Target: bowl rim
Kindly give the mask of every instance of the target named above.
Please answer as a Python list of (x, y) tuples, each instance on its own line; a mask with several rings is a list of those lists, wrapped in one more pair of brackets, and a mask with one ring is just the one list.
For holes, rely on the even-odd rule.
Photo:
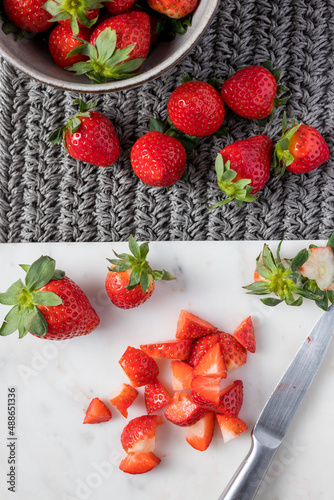
[(28, 64), (16, 60), (8, 51), (0, 38), (0, 55), (9, 63), (33, 79), (45, 84), (64, 90), (89, 93), (103, 93), (121, 90), (128, 90), (153, 80), (157, 78), (179, 63), (192, 49), (198, 42), (209, 26), (217, 9), (220, 0), (210, 0), (206, 14), (201, 19), (198, 25), (191, 33), (186, 44), (181, 46), (176, 52), (161, 63), (147, 71), (125, 80), (112, 81), (101, 84), (65, 82), (61, 79), (50, 76), (46, 77), (44, 73), (30, 68)]

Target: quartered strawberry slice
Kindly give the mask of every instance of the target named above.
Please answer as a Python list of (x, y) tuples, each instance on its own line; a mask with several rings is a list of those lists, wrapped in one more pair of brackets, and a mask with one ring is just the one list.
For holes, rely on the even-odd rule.
[(148, 354), (148, 355), (152, 357), (172, 359), (186, 360), (189, 356), (191, 348), (192, 342), (189, 338), (184, 340), (170, 340), (162, 342), (157, 343), (145, 344), (140, 345), (141, 350)]
[(111, 404), (116, 407), (121, 414), (127, 419), (128, 414), (127, 410), (132, 404), (138, 395), (138, 391), (132, 386), (128, 384), (123, 384), (118, 390), (113, 392), (110, 399)]
[(256, 344), (253, 324), (252, 321), (251, 316), (247, 317), (236, 329), (233, 335), (246, 349), (252, 353), (254, 353), (256, 349)]
[(228, 333), (220, 332), (219, 335), (219, 342), (221, 349), (222, 354), (224, 359), (227, 371), (232, 371), (246, 363), (247, 359), (247, 351), (243, 345), (233, 336)]
[(145, 386), (145, 404), (147, 409), (147, 413), (149, 414), (153, 413), (170, 403), (171, 399), (170, 395), (168, 393), (161, 383), (156, 379), (154, 382), (150, 383)]
[(142, 453), (128, 454), (121, 462), (119, 468), (124, 472), (131, 474), (140, 474), (145, 473), (151, 470), (158, 465), (162, 460), (152, 452), (140, 452)]
[(225, 443), (237, 437), (248, 429), (248, 426), (240, 418), (221, 414), (216, 414), (217, 418), (224, 442)]
[(243, 384), (241, 380), (236, 380), (230, 385), (221, 391), (219, 399), (219, 404), (215, 406), (218, 412), (231, 416), (238, 416), (240, 410), (243, 402)]
[(191, 390), (191, 383), (193, 376), (193, 369), (190, 365), (185, 362), (181, 361), (175, 361), (177, 360), (171, 362), (172, 380), (172, 386), (173, 390), (179, 391), (186, 390)]
[(191, 383), (192, 390), (191, 395), (192, 400), (198, 404), (205, 405), (212, 403), (219, 404), (220, 392), (220, 378), (216, 377), (211, 377), (200, 375), (196, 375), (193, 379)]
[(201, 375), (222, 378), (226, 378), (227, 376), (225, 363), (221, 352), (219, 343), (216, 343), (207, 350), (207, 351), (201, 358), (197, 364), (194, 369), (194, 375)]
[(139, 349), (129, 346), (124, 353), (119, 362), (121, 366), (130, 380), (131, 384), (135, 387), (143, 386), (154, 381), (159, 373), (159, 369), (154, 359)]
[(181, 339), (194, 339), (218, 332), (216, 331), (218, 329), (208, 322), (198, 317), (191, 313), (184, 310), (181, 310), (178, 320), (177, 325), (176, 338)]
[(137, 417), (131, 420), (124, 428), (121, 435), (121, 443), (125, 451), (129, 454), (146, 452), (144, 453), (153, 452), (155, 445), (155, 438), (157, 427), (163, 423), (163, 420), (161, 416), (153, 415), (142, 415), (144, 416)]
[(207, 412), (204, 416), (193, 425), (189, 426), (185, 428), (187, 442), (194, 448), (200, 451), (205, 451), (211, 443), (214, 431), (215, 421), (215, 412)]
[(191, 366), (195, 367), (201, 358), (207, 351), (212, 346), (219, 341), (219, 333), (215, 334), (209, 335), (198, 339), (194, 341), (193, 346), (192, 344), (190, 355), (187, 361)]
[(93, 424), (108, 421), (113, 417), (110, 411), (102, 401), (98, 398), (94, 398), (90, 403), (87, 409), (84, 421), (82, 422), (85, 424)]
[(175, 393), (170, 403), (167, 407), (164, 414), (167, 420), (177, 425), (182, 426), (188, 426), (193, 424), (197, 422), (207, 411), (192, 401), (186, 392), (182, 391)]

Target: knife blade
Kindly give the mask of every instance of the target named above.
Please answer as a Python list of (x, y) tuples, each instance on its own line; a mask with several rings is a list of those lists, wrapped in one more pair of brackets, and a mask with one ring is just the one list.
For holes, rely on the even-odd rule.
[(273, 458), (283, 440), (287, 430), (312, 382), (322, 362), (334, 333), (334, 306), (331, 306), (319, 319), (301, 346), (266, 403), (253, 429), (251, 449), (220, 497), (219, 500), (251, 500), (255, 497)]

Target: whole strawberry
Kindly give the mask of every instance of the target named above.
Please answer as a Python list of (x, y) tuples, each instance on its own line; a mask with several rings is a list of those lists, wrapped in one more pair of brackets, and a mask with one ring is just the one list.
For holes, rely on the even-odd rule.
[(117, 259), (106, 259), (112, 264), (107, 275), (105, 284), (107, 293), (113, 304), (123, 309), (127, 309), (136, 307), (144, 303), (153, 293), (155, 286), (155, 280), (172, 280), (176, 278), (164, 270), (160, 271), (152, 270), (146, 259), (149, 249), (148, 243), (142, 243), (140, 246), (131, 235), (129, 241), (129, 248), (133, 255), (123, 253), (119, 255), (114, 251), (114, 253)]
[(71, 27), (67, 24), (57, 24), (52, 31), (49, 37), (48, 43), (49, 51), (55, 64), (64, 69), (80, 61), (84, 61), (88, 59), (87, 55), (77, 54), (68, 57), (68, 54), (76, 47), (84, 43), (78, 39), (89, 41), (91, 32), (90, 29), (83, 27), (79, 28), (78, 37), (74, 37)]
[(45, 31), (49, 29), (51, 16), (43, 7), (45, 0), (3, 0), (3, 7), (10, 21), (18, 27), (29, 32), (35, 33)]
[(55, 22), (64, 23), (70, 26), (74, 35), (79, 36), (79, 28), (84, 26), (90, 28), (95, 24), (98, 18), (99, 11), (104, 5), (98, 0), (82, 0), (78, 1), (60, 0), (47, 0), (43, 7), (46, 11), (52, 15), (51, 22)]
[(126, 11), (134, 4), (136, 0), (109, 0), (105, 1), (104, 0), (104, 5), (109, 12), (113, 14), (118, 14), (122, 13)]
[(263, 188), (269, 178), (271, 161), (273, 149), (273, 142), (267, 135), (259, 135), (250, 138), (234, 142), (223, 149), (217, 156), (215, 167), (217, 175), (217, 179), (220, 189), (226, 193), (227, 198), (209, 208), (214, 208), (227, 203), (235, 199), (238, 206), (245, 202), (249, 202), (257, 199), (254, 195)]
[(275, 146), (272, 166), (275, 175), (283, 176), (285, 170), (298, 174), (306, 173), (316, 169), (329, 159), (329, 148), (321, 134), (314, 128), (308, 125), (302, 124), (296, 125), (292, 119), (292, 126), (287, 131), (287, 121), (285, 113), (283, 119), (283, 131), (282, 136)]
[(0, 294), (0, 303), (14, 306), (6, 316), (0, 330), (0, 335), (6, 336), (18, 330), (20, 339), (29, 332), (34, 335), (45, 339), (58, 340), (69, 339), (76, 336), (87, 335), (99, 325), (99, 318), (85, 294), (76, 283), (66, 276), (64, 272), (55, 269), (55, 261), (47, 256), (42, 256), (30, 266), (24, 265), (20, 266), (26, 271), (25, 283), (20, 279), (13, 284), (6, 292)]
[(150, 7), (154, 10), (169, 17), (176, 19), (182, 18), (191, 13), (195, 10), (198, 4), (198, 0), (147, 0)]
[(169, 117), (174, 126), (184, 133), (192, 136), (201, 137), (213, 134), (218, 131), (224, 121), (225, 113), (224, 103), (219, 93), (213, 86), (208, 83), (199, 81), (189, 81), (182, 84), (174, 90), (169, 99), (167, 107)]
[(231, 77), (224, 82), (221, 89), (221, 95), (223, 100), (229, 107), (234, 112), (240, 116), (251, 119), (259, 119), (272, 118), (276, 107), (286, 103), (290, 96), (287, 94), (288, 88), (282, 85), (277, 85), (280, 77), (280, 71), (273, 68), (271, 62), (267, 62), (260, 66), (248, 66), (238, 71)]
[(96, 102), (90, 101), (86, 103), (79, 99), (76, 99), (72, 102), (80, 105), (79, 112), (69, 119), (66, 125), (53, 132), (48, 140), (53, 144), (63, 143), (68, 153), (74, 158), (97, 166), (106, 167), (111, 165), (118, 159), (120, 152), (120, 144), (113, 126), (109, 119), (104, 115), (97, 111), (90, 111), (96, 106)]

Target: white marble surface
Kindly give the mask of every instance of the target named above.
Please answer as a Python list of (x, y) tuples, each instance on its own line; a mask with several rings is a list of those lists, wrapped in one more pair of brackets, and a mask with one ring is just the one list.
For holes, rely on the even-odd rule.
[[(95, 395), (108, 403), (110, 393), (128, 380), (117, 362), (127, 346), (174, 338), (179, 310), (184, 307), (230, 333), (247, 315), (252, 315), (257, 335), (257, 353), (248, 356), (248, 364), (228, 375), (228, 382), (241, 378), (244, 383), (245, 397), (240, 416), (252, 428), (266, 400), (311, 327), (322, 313), (314, 304), (308, 303), (297, 309), (283, 305), (273, 309), (263, 306), (257, 297), (246, 295), (241, 286), (251, 283), (255, 259), (262, 248), (262, 242), (152, 242), (150, 246), (149, 262), (157, 269), (165, 268), (178, 276), (175, 282), (157, 283), (156, 290), (148, 302), (136, 309), (123, 311), (112, 305), (104, 290), (107, 263), (106, 257), (112, 257), (112, 250), (127, 251), (127, 243), (25, 244), (0, 244), (0, 292), (24, 274), (17, 264), (30, 263), (44, 253), (56, 259), (58, 268), (62, 269), (85, 290), (101, 318), (101, 326), (88, 336), (63, 342), (41, 340), (30, 335), (20, 341), (16, 333), (0, 340), (0, 498), (22, 500), (133, 500), (180, 500), (216, 500), (248, 451), (250, 444), (250, 431), (224, 445), (217, 425), (213, 442), (206, 452), (194, 451), (184, 439), (184, 430), (167, 422), (157, 430), (156, 453), (163, 460), (156, 469), (144, 475), (132, 476), (123, 473), (117, 468), (124, 454), (118, 437), (128, 420), (145, 412), (142, 389), (126, 420), (112, 407), (113, 420), (99, 425), (83, 425), (84, 410)], [(261, 500), (332, 500), (334, 447), (333, 423), (334, 419), (333, 385), (334, 371), (334, 345), (331, 345), (314, 383), (290, 428), (283, 445), (278, 452), (257, 498)], [(6, 475), (9, 470), (7, 439), (7, 390), (14, 385), (17, 393), (16, 446), (16, 493), (7, 491)], [(307, 243), (295, 241), (283, 243), (282, 254), (290, 257)], [(171, 392), (169, 363), (161, 360), (161, 380)], [(2, 319), (8, 308), (0, 305), (0, 314)]]

